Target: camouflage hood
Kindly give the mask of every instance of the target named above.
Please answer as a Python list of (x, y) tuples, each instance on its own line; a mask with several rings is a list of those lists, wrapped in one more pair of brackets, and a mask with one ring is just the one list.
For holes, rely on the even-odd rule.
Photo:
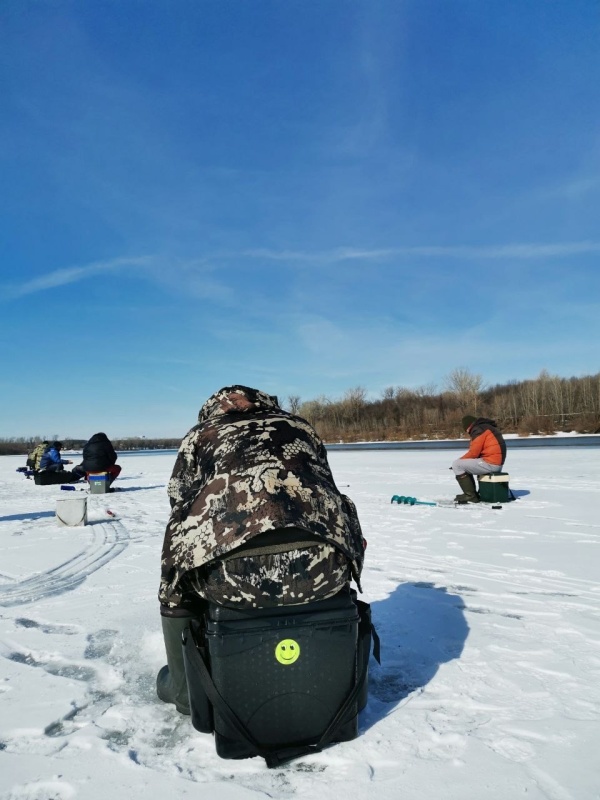
[(168, 487), (172, 509), (163, 544), (161, 585), (159, 595), (161, 604), (176, 608), (182, 601), (181, 579), (189, 572), (205, 567), (262, 533), (283, 528), (298, 528), (309, 532), (345, 555), (358, 583), (363, 561), (363, 538), (354, 504), (337, 489), (328, 462), (324, 444), (307, 421), (280, 408), (275, 398), (261, 391), (241, 386), (228, 386), (215, 393), (201, 408), (198, 424), (191, 429), (182, 442)]
[(210, 397), (201, 408), (198, 417), (198, 424), (206, 422), (210, 419), (230, 413), (248, 413), (255, 411), (281, 410), (276, 398), (261, 391), (240, 385), (231, 385), (221, 389)]

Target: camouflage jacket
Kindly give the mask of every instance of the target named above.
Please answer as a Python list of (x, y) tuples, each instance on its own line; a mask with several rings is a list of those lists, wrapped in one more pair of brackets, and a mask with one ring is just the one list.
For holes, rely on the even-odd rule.
[(41, 443), (36, 446), (29, 456), (32, 463), (32, 468), (35, 470), (39, 470), (42, 456), (47, 449), (51, 446), (47, 443)]
[(364, 545), (360, 525), (354, 504), (337, 489), (328, 462), (324, 445), (308, 421), (280, 409), (276, 399), (258, 390), (237, 386), (223, 388), (208, 399), (200, 411), (198, 424), (191, 429), (182, 442), (168, 487), (172, 509), (163, 544), (159, 599), (164, 606), (177, 607), (182, 601), (181, 580), (186, 573), (215, 561), (264, 532), (284, 528), (299, 528), (310, 532), (338, 550), (348, 559), (353, 577), (358, 584), (362, 568)]

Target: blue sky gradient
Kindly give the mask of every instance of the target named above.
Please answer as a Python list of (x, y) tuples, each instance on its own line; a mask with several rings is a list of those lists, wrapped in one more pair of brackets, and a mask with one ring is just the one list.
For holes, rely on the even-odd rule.
[(374, 398), (387, 386), (443, 385), (445, 376), (459, 365), (480, 374), (488, 384), (534, 377), (543, 369), (564, 376), (600, 372), (600, 6), (596, 0), (501, 0), (223, 0), (42, 2), (6, 0), (0, 6), (0, 241), (0, 436), (40, 435), (183, 436), (208, 395), (228, 382), (252, 385), (284, 398), (338, 397), (359, 384)]

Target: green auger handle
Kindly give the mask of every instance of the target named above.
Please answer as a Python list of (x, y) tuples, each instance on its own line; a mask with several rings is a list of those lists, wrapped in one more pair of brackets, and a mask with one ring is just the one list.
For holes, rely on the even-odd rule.
[(396, 502), (399, 504), (404, 504), (413, 505), (417, 503), (417, 499), (414, 497), (393, 495), (391, 502)]
[(399, 504), (418, 505), (422, 505), (435, 506), (438, 504), (434, 502), (420, 501), (415, 498), (416, 497), (394, 495), (391, 499), (391, 503), (395, 502)]

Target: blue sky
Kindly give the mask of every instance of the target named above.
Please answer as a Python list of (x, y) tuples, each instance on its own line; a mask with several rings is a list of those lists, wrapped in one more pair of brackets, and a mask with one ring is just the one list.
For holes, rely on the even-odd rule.
[(3, 0), (0, 9), (0, 436), (50, 435), (86, 437), (101, 429), (110, 435), (180, 436), (191, 426), (205, 397), (229, 382), (251, 385), (286, 398), (338, 397), (360, 384), (375, 398), (388, 386), (441, 385), (454, 367), (467, 367), (491, 384), (536, 376), (543, 369), (565, 376), (600, 372), (600, 6), (596, 0), (226, 0), (40, 2)]

